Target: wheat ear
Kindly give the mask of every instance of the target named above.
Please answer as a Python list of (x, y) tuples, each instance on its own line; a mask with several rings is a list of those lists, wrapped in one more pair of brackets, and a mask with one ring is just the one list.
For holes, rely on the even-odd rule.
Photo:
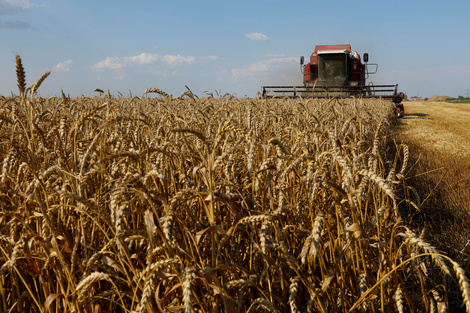
[(291, 282), (289, 289), (289, 305), (291, 309), (291, 313), (295, 313), (299, 311), (298, 310), (296, 302), (296, 297), (298, 292), (299, 284), (298, 286), (299, 280), (296, 276), (296, 278), (291, 278), (290, 282)]
[(23, 96), (25, 93), (26, 88), (25, 73), (22, 63), (21, 58), (19, 55), (16, 55), (16, 69), (18, 85), (19, 90), (21, 95)]
[(171, 99), (172, 97), (172, 95), (168, 94), (165, 92), (157, 88), (149, 88), (145, 90), (141, 97), (142, 98), (145, 94), (150, 93), (156, 93), (163, 96), (168, 99)]
[(253, 302), (248, 312), (258, 312), (261, 308), (269, 312), (273, 312), (280, 313), (280, 311), (275, 307), (273, 303), (263, 298), (259, 298), (254, 301)]
[(30, 89), (31, 91), (31, 96), (36, 93), (40, 86), (43, 82), (50, 74), (52, 72), (48, 71), (41, 75), (41, 76), (37, 81), (37, 82), (32, 85)]
[(459, 284), (462, 294), (463, 301), (465, 305), (467, 313), (470, 313), (470, 285), (468, 279), (467, 279), (464, 271), (460, 265), (456, 262), (452, 260), (451, 260), (453, 267), (454, 270), (459, 281)]
[(425, 252), (430, 253), (432, 254), (432, 258), (434, 261), (441, 269), (445, 274), (450, 275), (450, 272), (447, 266), (442, 258), (441, 258), (439, 253), (436, 248), (431, 245), (422, 239), (416, 236), (411, 230), (407, 229), (406, 234), (407, 238), (408, 237), (407, 241), (419, 247), (425, 251)]
[(399, 285), (395, 292), (393, 297), (394, 297), (396, 303), (397, 309), (397, 310), (399, 313), (403, 313), (404, 312), (403, 301), (403, 297), (402, 290), (400, 286)]
[(77, 296), (77, 300), (79, 304), (83, 303), (85, 298), (85, 292), (90, 289), (91, 285), (96, 282), (103, 280), (107, 281), (112, 282), (112, 281), (108, 274), (107, 274), (100, 272), (94, 272), (89, 275), (82, 280), (77, 286), (75, 290), (75, 292)]
[(186, 313), (190, 313), (194, 312), (191, 298), (192, 288), (192, 287), (194, 283), (195, 274), (194, 272), (194, 268), (186, 268), (185, 271), (184, 275), (183, 288), (183, 294), (184, 312)]
[(309, 262), (313, 262), (318, 252), (320, 245), (320, 238), (321, 234), (324, 215), (321, 213), (316, 216), (311, 234), (307, 238), (301, 251), (301, 260), (302, 264), (305, 264), (307, 258)]

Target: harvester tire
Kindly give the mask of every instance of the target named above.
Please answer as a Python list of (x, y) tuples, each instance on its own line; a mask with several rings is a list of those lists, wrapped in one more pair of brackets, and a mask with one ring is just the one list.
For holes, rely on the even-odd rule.
[(401, 118), (404, 117), (405, 111), (404, 113), (404, 108), (403, 104), (399, 103), (400, 104), (396, 104), (394, 110), (395, 115), (397, 118)]

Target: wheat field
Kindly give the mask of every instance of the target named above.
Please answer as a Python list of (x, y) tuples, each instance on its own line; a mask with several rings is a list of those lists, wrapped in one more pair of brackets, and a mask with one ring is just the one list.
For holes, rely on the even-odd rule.
[(414, 205), (412, 200), (401, 197), (409, 152), (406, 145), (387, 145), (393, 116), (393, 104), (387, 101), (355, 99), (242, 99), (226, 95), (197, 97), (189, 90), (177, 98), (155, 88), (148, 89), (139, 97), (115, 97), (98, 91), (91, 97), (72, 98), (66, 97), (41, 98), (37, 92), (47, 73), (27, 89), (21, 59), (17, 57), (17, 78), (20, 96), (0, 97), (0, 310), (6, 312), (375, 312), (446, 312), (448, 305), (446, 279), (458, 280), (465, 310), (470, 313), (470, 285), (460, 265), (438, 251), (402, 222), (400, 204)]

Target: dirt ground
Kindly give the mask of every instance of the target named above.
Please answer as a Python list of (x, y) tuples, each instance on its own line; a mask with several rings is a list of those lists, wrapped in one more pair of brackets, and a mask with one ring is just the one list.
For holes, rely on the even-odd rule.
[(437, 149), (449, 153), (464, 156), (470, 156), (470, 104), (438, 102), (426, 102), (415, 101), (411, 102), (404, 102), (405, 110), (405, 116), (399, 120), (398, 129), (400, 132), (400, 137), (405, 141), (411, 140), (416, 142), (426, 148), (433, 149)]

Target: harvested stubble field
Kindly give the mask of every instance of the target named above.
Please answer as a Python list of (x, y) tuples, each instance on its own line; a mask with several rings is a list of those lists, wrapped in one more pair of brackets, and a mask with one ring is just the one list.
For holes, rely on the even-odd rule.
[(469, 130), (470, 116), (470, 103), (426, 102), (414, 101), (405, 103), (406, 111), (406, 115), (404, 119), (400, 120), (398, 131), (400, 137), (404, 138), (412, 144), (419, 143), (423, 149), (451, 155), (453, 157), (470, 157), (470, 134)]
[(420, 210), (411, 209), (408, 218), (413, 227), (425, 230), (424, 238), (463, 266), (466, 272), (470, 271), (470, 134), (467, 129), (470, 122), (470, 103), (453, 103), (428, 101), (424, 102), (414, 101), (405, 103), (406, 111), (405, 117), (395, 124), (393, 133), (397, 142), (405, 142), (411, 151), (409, 165), (406, 174), (406, 184), (413, 186), (419, 193), (416, 197), (410, 189), (409, 195), (417, 205)]
[[(392, 103), (383, 101), (347, 100), (291, 100), (238, 99), (230, 96), (197, 98), (189, 91), (176, 99), (156, 89), (147, 90), (140, 98), (115, 98), (105, 95), (79, 99), (34, 97), (36, 88), (25, 89), (24, 76), (19, 70), (20, 97), (0, 97), (0, 158), (1, 162), (0, 217), (0, 310), (7, 312), (259, 312), (425, 312), (437, 309), (441, 312), (449, 305), (445, 280), (457, 280), (468, 313), (470, 301), (470, 287), (461, 266), (450, 258), (441, 254), (403, 222), (400, 208), (403, 202), (399, 197), (409, 154), (407, 146), (387, 147), (392, 116)], [(160, 97), (149, 97), (149, 93), (160, 93)]]

